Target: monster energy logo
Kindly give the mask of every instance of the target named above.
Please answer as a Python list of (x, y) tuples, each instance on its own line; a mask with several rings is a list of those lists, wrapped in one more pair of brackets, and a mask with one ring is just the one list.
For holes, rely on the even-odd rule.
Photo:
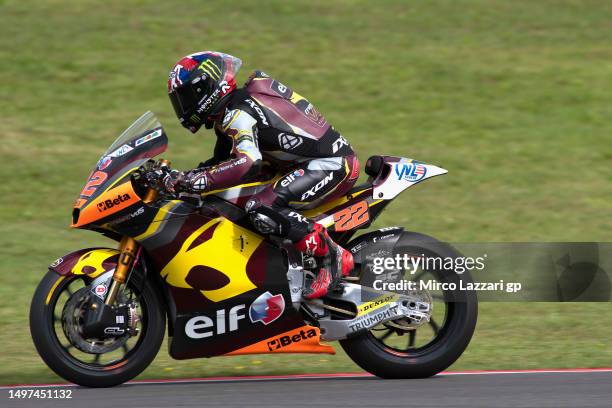
[(199, 69), (200, 69), (206, 73), (212, 78), (215, 80), (219, 80), (221, 75), (221, 70), (212, 60), (208, 59), (204, 61), (203, 61), (198, 68)]

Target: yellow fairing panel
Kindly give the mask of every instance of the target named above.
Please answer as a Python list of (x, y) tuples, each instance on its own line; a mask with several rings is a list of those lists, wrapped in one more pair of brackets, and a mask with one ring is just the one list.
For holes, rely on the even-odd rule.
[(82, 255), (71, 270), (72, 274), (78, 275), (81, 274), (85, 274), (92, 278), (94, 278), (107, 271), (103, 266), (103, 262), (104, 262), (113, 256), (118, 254), (119, 251), (112, 249), (101, 248), (99, 249), (95, 249), (87, 252)]
[[(257, 287), (248, 277), (246, 267), (250, 258), (263, 239), (258, 235), (235, 224), (224, 218), (218, 218), (210, 221), (195, 231), (186, 239), (178, 253), (174, 257), (161, 271), (161, 276), (166, 279), (168, 284), (175, 287), (194, 289), (186, 281), (186, 277), (194, 267), (203, 266), (215, 269), (228, 277), (229, 281), (224, 287), (213, 290), (201, 290), (202, 295), (214, 302), (219, 302), (239, 295)], [(216, 225), (212, 237), (192, 247), (192, 243), (208, 229)]]

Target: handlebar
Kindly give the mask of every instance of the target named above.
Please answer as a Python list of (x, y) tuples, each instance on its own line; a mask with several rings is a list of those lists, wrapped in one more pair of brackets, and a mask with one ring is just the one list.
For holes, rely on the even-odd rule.
[[(152, 203), (156, 199), (158, 195), (158, 191), (155, 189), (151, 187), (150, 186), (147, 190), (143, 199), (143, 202), (146, 204)], [(168, 167), (170, 164), (170, 160), (160, 159), (158, 163), (159, 163), (159, 167)]]

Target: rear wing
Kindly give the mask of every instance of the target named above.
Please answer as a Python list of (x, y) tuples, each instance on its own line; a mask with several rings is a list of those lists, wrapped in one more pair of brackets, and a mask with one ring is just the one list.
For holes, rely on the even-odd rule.
[(378, 199), (389, 200), (393, 199), (403, 191), (412, 186), (430, 178), (448, 173), (446, 169), (433, 165), (407, 158), (383, 156), (383, 164), (387, 169), (382, 171), (378, 178), (373, 181), (373, 196)]
[(305, 216), (309, 217), (329, 229), (340, 240), (347, 240), (359, 229), (367, 228), (378, 216), (390, 201), (406, 189), (427, 179), (447, 173), (445, 169), (429, 164), (402, 157), (384, 156), (371, 156), (366, 165), (365, 172), (370, 176), (365, 183), (355, 187), (344, 196), (338, 198), (317, 208), (303, 212)]

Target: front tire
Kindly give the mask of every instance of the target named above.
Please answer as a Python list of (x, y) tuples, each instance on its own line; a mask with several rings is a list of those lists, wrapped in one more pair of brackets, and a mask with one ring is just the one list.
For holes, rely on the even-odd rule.
[[(57, 301), (63, 296), (74, 296), (78, 292), (72, 292), (75, 285), (86, 286), (92, 281), (84, 275), (63, 277), (50, 270), (43, 278), (34, 294), (30, 310), (30, 330), (34, 344), (40, 356), (55, 373), (69, 381), (86, 387), (109, 387), (123, 383), (135, 377), (148, 367), (158, 353), (165, 334), (166, 319), (161, 294), (146, 280), (141, 290), (128, 283), (128, 288), (138, 296), (142, 313), (141, 319), (142, 327), (134, 346), (128, 350), (126, 340), (123, 344), (125, 355), (114, 360), (107, 364), (100, 362), (100, 355), (92, 354), (94, 361), (86, 362), (72, 354), (74, 346), (62, 339), (58, 328), (60, 324), (64, 327), (65, 322), (63, 318), (61, 306)], [(79, 354), (87, 356), (86, 353)]]

